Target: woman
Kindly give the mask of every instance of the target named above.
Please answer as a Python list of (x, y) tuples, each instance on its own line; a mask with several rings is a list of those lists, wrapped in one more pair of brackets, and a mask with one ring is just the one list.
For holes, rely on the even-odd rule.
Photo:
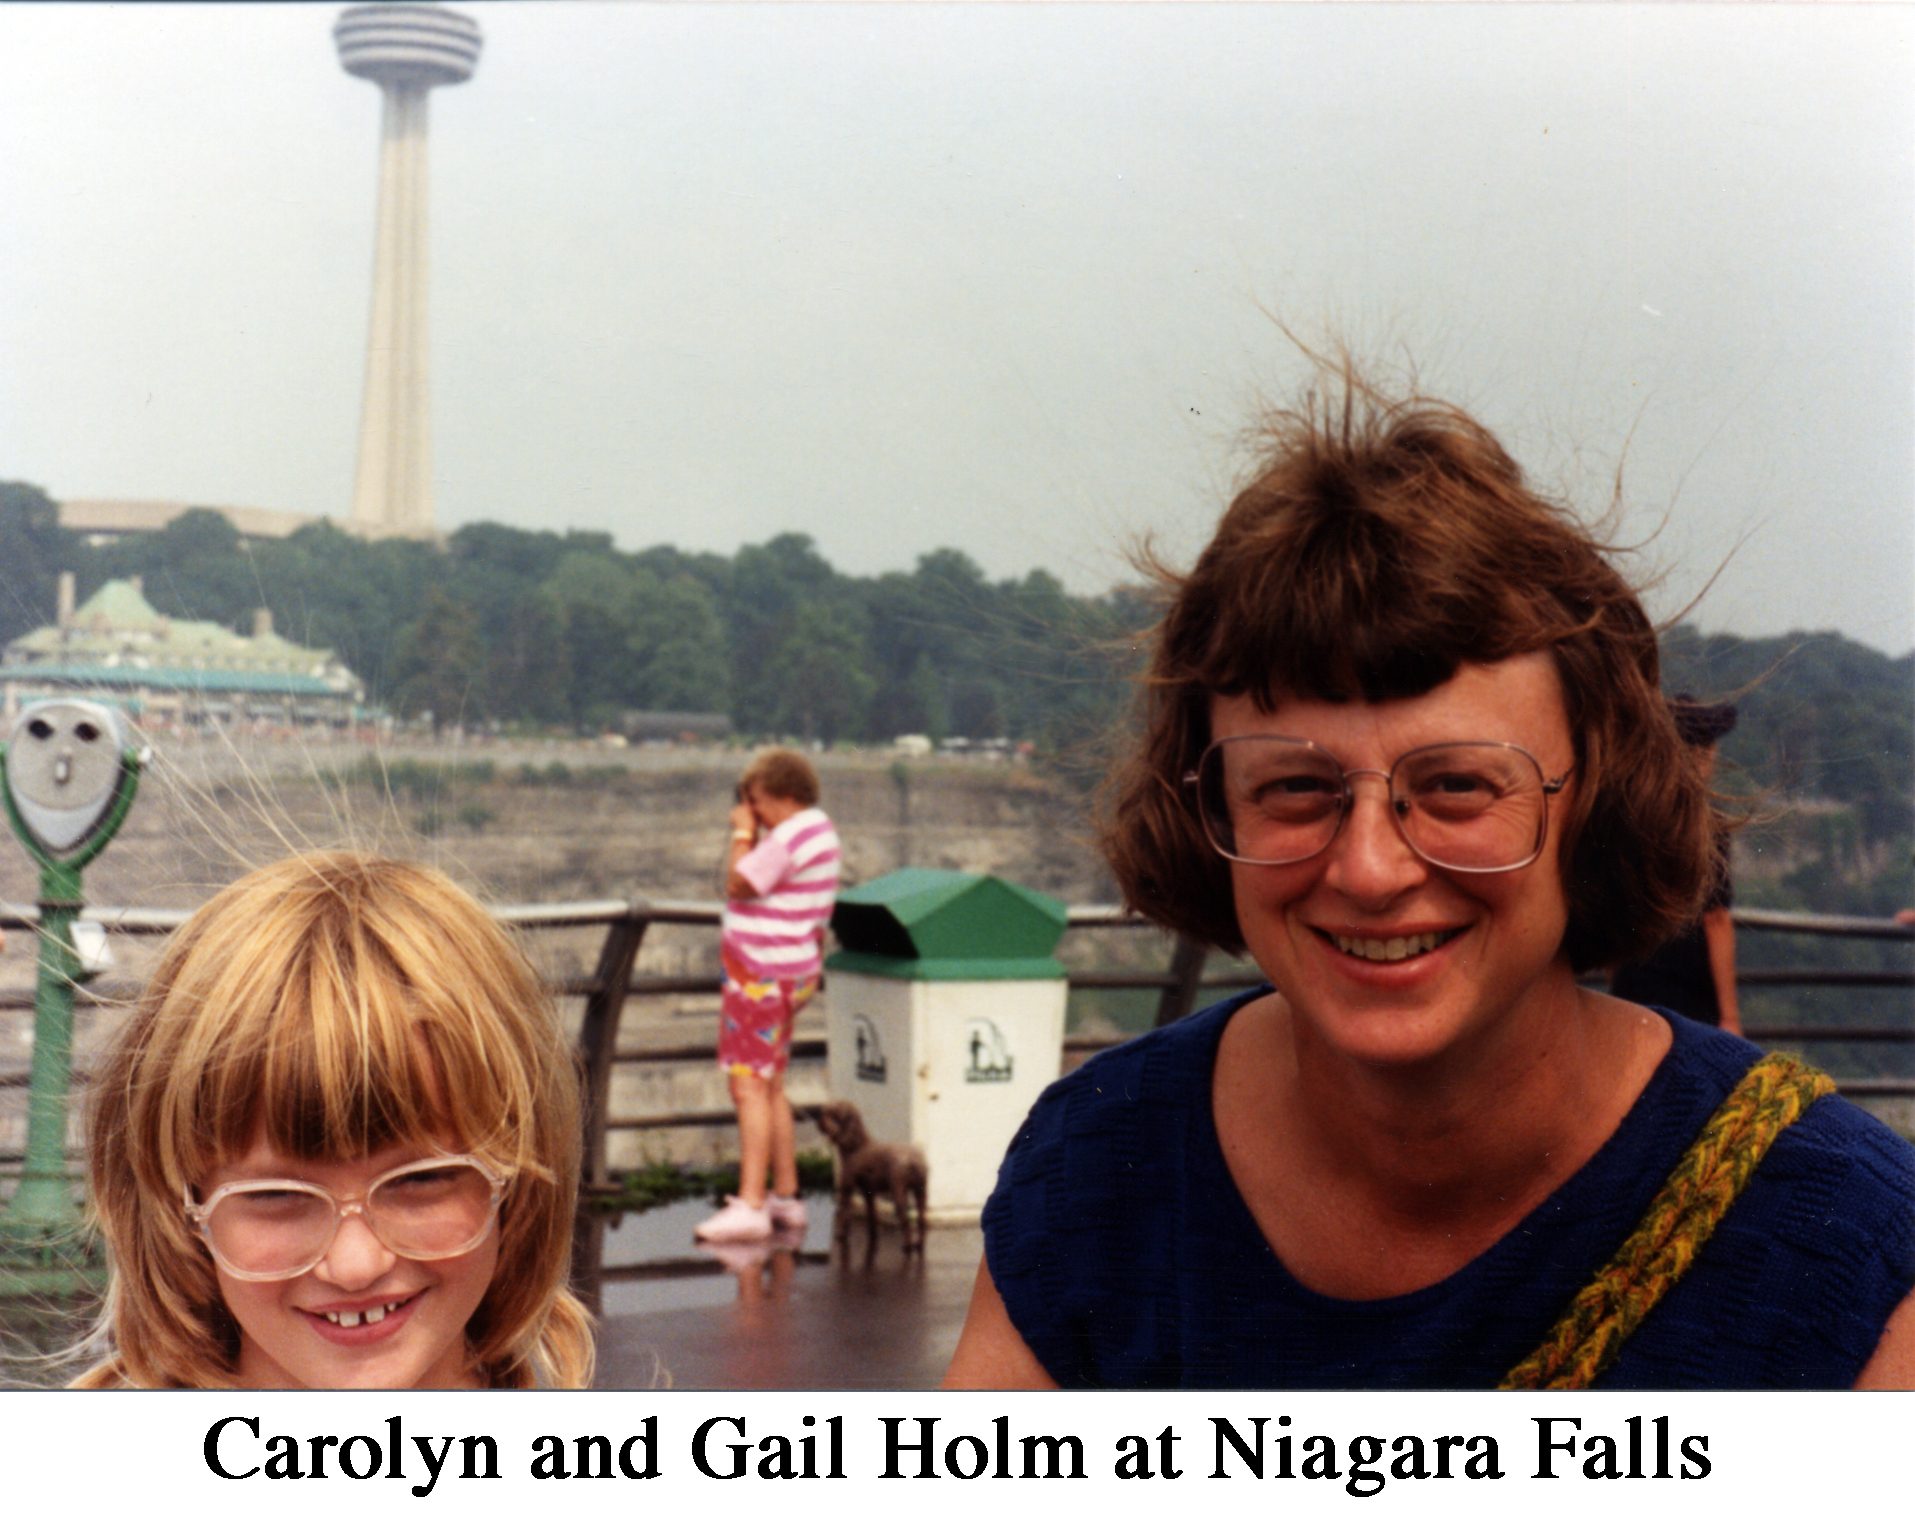
[(110, 1355), (76, 1386), (377, 1388), (588, 1385), (594, 1360), (589, 1316), (566, 1285), (579, 1162), (576, 1073), (553, 1008), (522, 955), (471, 898), (433, 869), (344, 852), (293, 856), (230, 885), (175, 934), (94, 1084), (88, 1160), (93, 1205), (110, 1254), (111, 1283), (99, 1334)]
[[(1915, 1171), (1908, 1145), (1804, 1075), (1767, 1065), (1730, 1099), (1758, 1052), (1740, 1040), (1581, 988), (1579, 976), (1647, 951), (1696, 914), (1709, 880), (1713, 817), (1659, 692), (1657, 638), (1634, 593), (1567, 511), (1536, 496), (1496, 440), (1461, 411), (1429, 402), (1386, 403), (1345, 374), (1339, 394), (1274, 418), (1266, 468), (1235, 500), (1192, 572), (1174, 578), (1143, 690), (1144, 735), (1116, 782), (1104, 846), (1131, 908), (1161, 925), (1255, 960), (1271, 984), (1096, 1059), (1046, 1092), (1009, 1152), (984, 1220), (986, 1256), (947, 1386), (1466, 1387), (1529, 1385), (1776, 1387), (1915, 1384)], [(1710, 1139), (1676, 1182), (1668, 1180), (1707, 1125)], [(1696, 1248), (1738, 1174), (1747, 1182)], [(1775, 1143), (1747, 1176), (1754, 1140)]]
[(807, 1226), (806, 1206), (797, 1195), (794, 1119), (784, 1087), (795, 1017), (818, 992), (822, 978), (822, 941), (833, 907), (841, 862), (836, 830), (820, 807), (818, 778), (809, 761), (794, 751), (773, 747), (758, 754), (743, 776), (731, 816), (725, 882), (727, 905), (721, 923), (722, 992), (718, 1058), (738, 1114), (741, 1158), (738, 1194), (693, 1230), (698, 1239), (715, 1243), (760, 1242), (779, 1229), (796, 1234)]

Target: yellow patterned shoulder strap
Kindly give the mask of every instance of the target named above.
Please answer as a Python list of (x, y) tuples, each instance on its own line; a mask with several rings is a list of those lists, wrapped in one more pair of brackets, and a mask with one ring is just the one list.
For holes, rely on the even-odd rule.
[(1709, 1120), (1670, 1175), (1633, 1234), (1576, 1297), (1543, 1343), (1500, 1382), (1503, 1389), (1579, 1389), (1587, 1387), (1614, 1361), (1624, 1341), (1684, 1273), (1780, 1133), (1834, 1085), (1827, 1076), (1781, 1053), (1770, 1053), (1754, 1063)]

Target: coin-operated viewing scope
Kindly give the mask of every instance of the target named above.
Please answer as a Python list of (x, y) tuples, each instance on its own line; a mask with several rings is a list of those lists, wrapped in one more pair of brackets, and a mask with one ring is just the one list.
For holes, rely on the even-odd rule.
[(0, 1210), (0, 1296), (66, 1293), (98, 1284), (101, 1274), (97, 1257), (81, 1229), (64, 1155), (70, 1077), (74, 986), (88, 974), (74, 945), (83, 899), (80, 874), (113, 837), (131, 807), (147, 755), (118, 709), (82, 699), (51, 699), (28, 704), (21, 712), (0, 755), (0, 795), (13, 830), (40, 865), (39, 948), (32, 1066), (29, 1080), (27, 1150), (12, 1197)]
[(23, 842), (43, 861), (83, 867), (111, 837), (130, 805), (144, 753), (117, 708), (79, 699), (53, 699), (28, 705), (20, 714), (4, 752), (5, 792), (11, 819)]

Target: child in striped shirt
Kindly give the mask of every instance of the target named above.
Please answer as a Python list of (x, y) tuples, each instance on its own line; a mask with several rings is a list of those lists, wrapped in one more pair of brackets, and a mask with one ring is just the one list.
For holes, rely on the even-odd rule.
[(821, 947), (837, 890), (841, 849), (830, 820), (818, 806), (819, 786), (813, 766), (797, 752), (776, 748), (760, 753), (745, 772), (734, 809), (726, 878), (727, 904), (721, 924), (722, 996), (718, 1053), (738, 1115), (741, 1153), (740, 1190), (720, 1211), (694, 1229), (706, 1241), (762, 1241), (776, 1228), (798, 1230), (806, 1224), (806, 1209), (798, 1197), (793, 1116), (784, 1088), (794, 1017), (821, 986)]

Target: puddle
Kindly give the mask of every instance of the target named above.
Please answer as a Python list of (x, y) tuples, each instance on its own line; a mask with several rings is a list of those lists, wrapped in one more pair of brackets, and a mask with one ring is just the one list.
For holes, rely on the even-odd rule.
[[(607, 1278), (602, 1287), (601, 1304), (604, 1317), (633, 1316), (720, 1305), (735, 1301), (739, 1291), (738, 1277), (721, 1262), (718, 1254), (695, 1241), (693, 1227), (716, 1210), (710, 1199), (697, 1198), (607, 1218), (601, 1262), (609, 1272), (630, 1266), (684, 1264), (692, 1274), (661, 1274), (625, 1279)], [(800, 1264), (827, 1263), (835, 1204), (829, 1196), (813, 1194), (806, 1198), (809, 1225), (795, 1244), (781, 1236), (781, 1249), (797, 1249)], [(732, 1246), (727, 1258), (735, 1264), (751, 1264), (751, 1257)]]

